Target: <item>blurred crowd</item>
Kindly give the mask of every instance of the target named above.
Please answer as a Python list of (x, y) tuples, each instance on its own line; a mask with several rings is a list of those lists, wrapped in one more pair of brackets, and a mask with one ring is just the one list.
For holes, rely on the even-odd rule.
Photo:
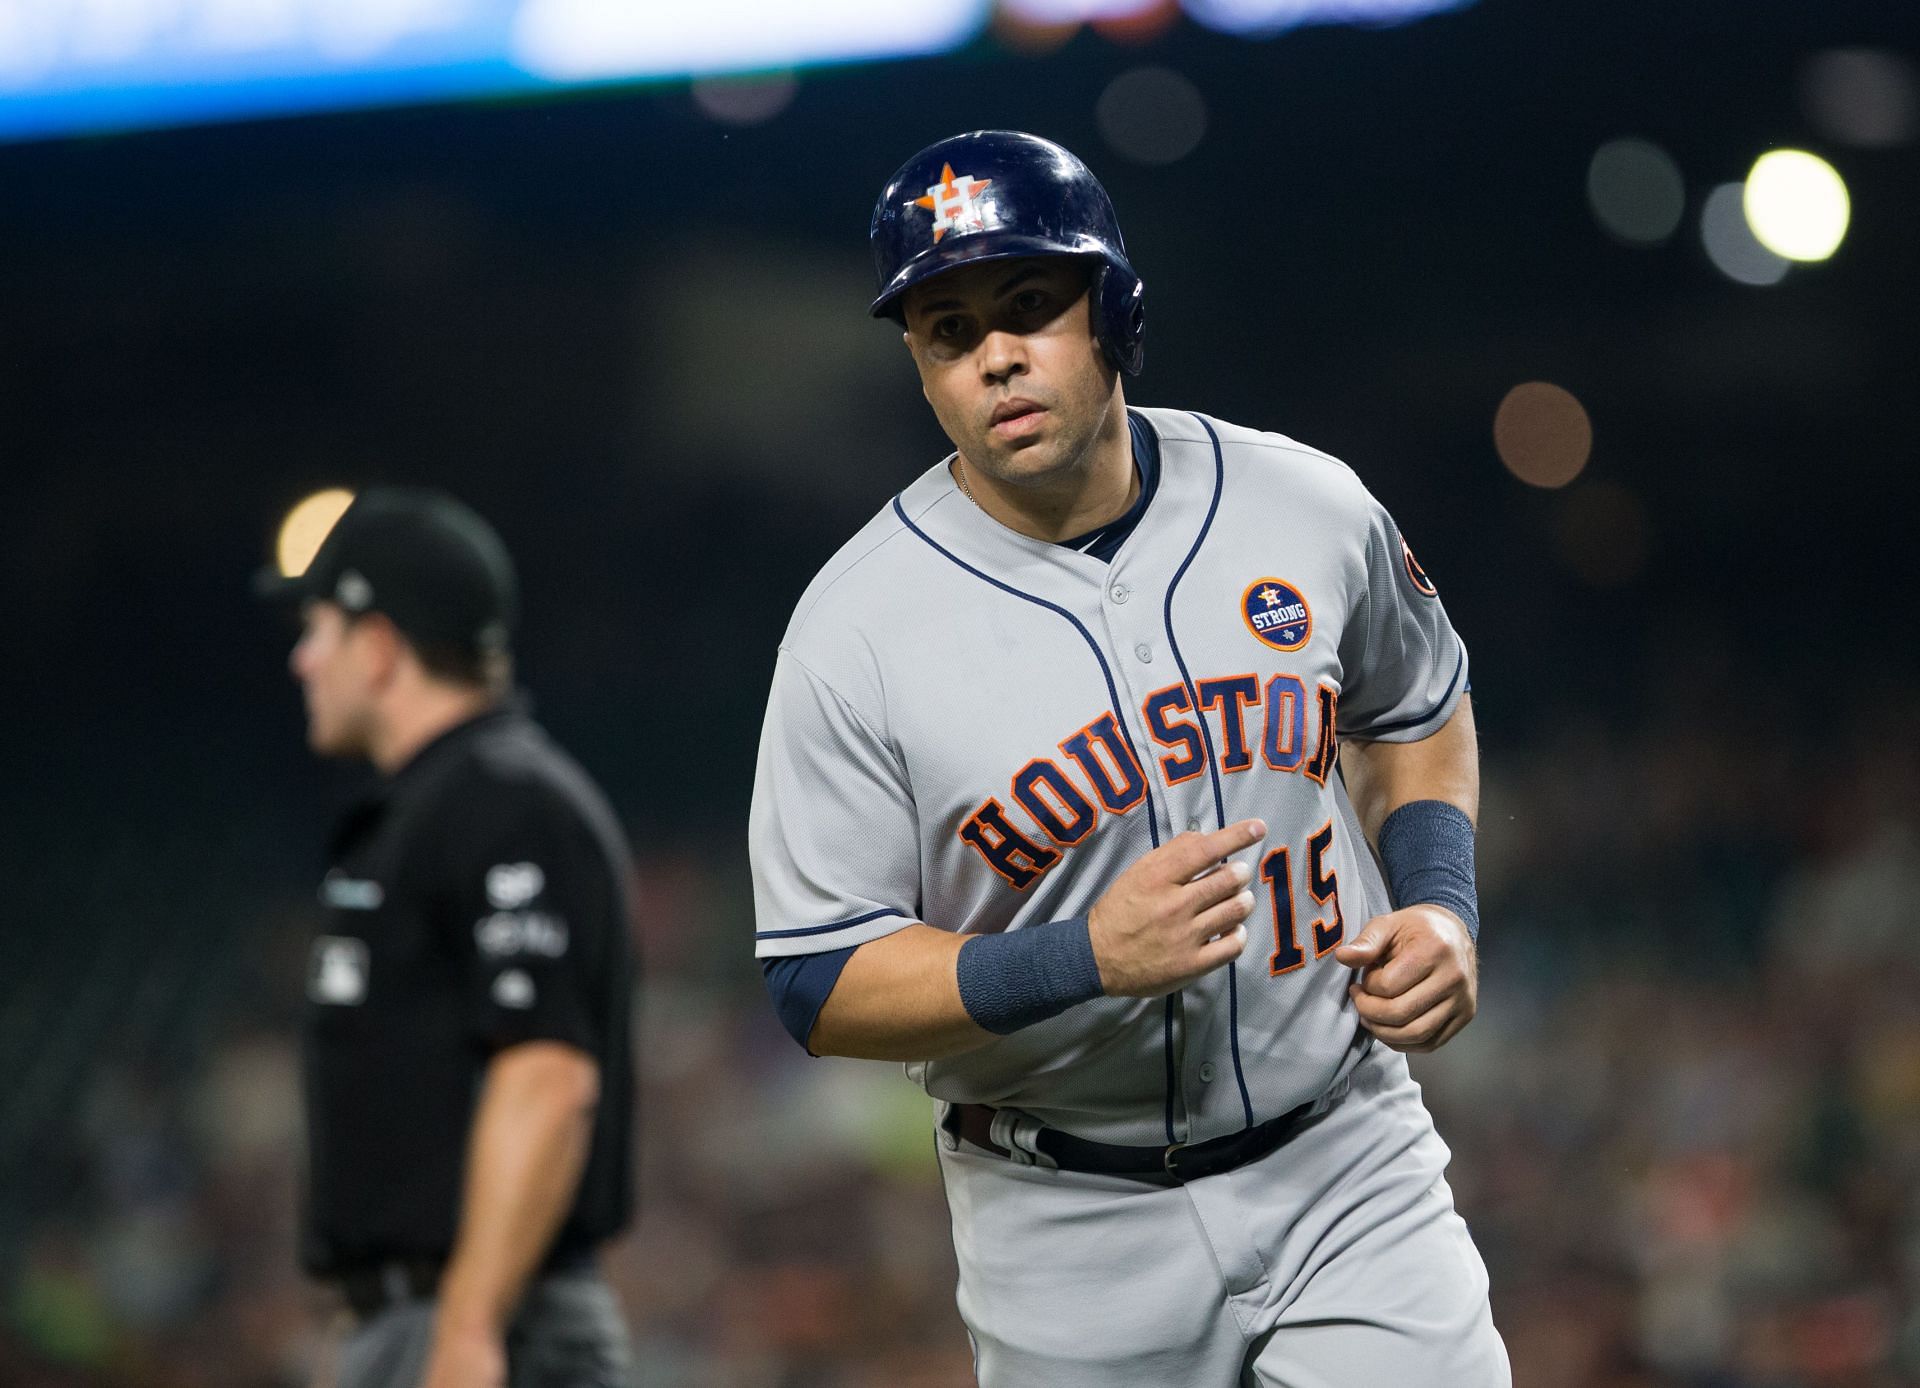
[[(1456, 1159), (1449, 1178), (1492, 1272), (1495, 1313), (1523, 1388), (1891, 1388), (1920, 1378), (1920, 1011), (1910, 1003), (1920, 975), (1920, 777), (1905, 690), (1810, 723), (1777, 688), (1735, 701), (1708, 687), (1675, 690), (1666, 723), (1623, 728), (1570, 715), (1520, 743), (1503, 740), (1499, 707), (1488, 706), (1482, 824), (1484, 943), (1481, 1016), (1455, 1044), (1414, 1066)], [(642, 1214), (609, 1261), (640, 1345), (643, 1384), (671, 1388), (944, 1388), (971, 1383), (967, 1342), (952, 1303), (952, 1257), (924, 1097), (891, 1066), (806, 1058), (776, 1025), (749, 957), (750, 906), (741, 862), (642, 843)], [(24, 1230), (0, 1286), (0, 1383), (12, 1388), (277, 1388), (311, 1381), (340, 1311), (295, 1271), (300, 912), (293, 883), (286, 905), (266, 906), (215, 1042), (181, 1066), (105, 1055), (71, 1105), (44, 1158), (67, 1175)]]

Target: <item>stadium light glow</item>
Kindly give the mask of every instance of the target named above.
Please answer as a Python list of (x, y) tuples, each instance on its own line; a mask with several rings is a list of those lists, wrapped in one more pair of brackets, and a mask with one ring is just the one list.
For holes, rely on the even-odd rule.
[(723, 71), (941, 52), (967, 40), (985, 23), (986, 0), (811, 0), (802, 6), (779, 0), (713, 5), (678, 3), (615, 4), (602, 0), (524, 0), (512, 24), (509, 53), (518, 66), (549, 81), (581, 81)]
[(992, 0), (811, 0), (802, 6), (785, 0), (644, 0), (109, 0), (0, 0), (0, 139), (28, 139), (74, 131), (123, 129), (533, 90), (586, 82), (784, 70), (798, 65), (922, 55), (957, 47), (984, 29)]
[[(1465, 7), (1467, 0), (999, 0), (532, 0), (0, 0), (0, 140), (551, 90), (587, 83), (781, 73), (811, 65), (931, 55), (972, 43), (990, 26), (1008, 46), (1045, 49), (1089, 23), (1116, 41), (1135, 43), (1153, 38), (1182, 11), (1216, 30), (1258, 38), (1307, 24), (1384, 25)], [(750, 91), (716, 93), (715, 118), (738, 123), (768, 118), (780, 85), (777, 81)]]
[(352, 491), (339, 488), (329, 488), (313, 494), (298, 502), (287, 514), (280, 527), (276, 544), (276, 563), (282, 577), (297, 577), (306, 571), (327, 536), (355, 497)]
[(1830, 258), (1845, 237), (1850, 218), (1850, 201), (1845, 182), (1833, 167), (1818, 156), (1801, 150), (1779, 149), (1760, 156), (1745, 181), (1742, 202), (1745, 218), (1756, 239), (1767, 249), (1789, 261), (1816, 262)]
[(1161, 7), (1162, 0), (1001, 0), (1002, 11), (1019, 21), (1041, 25), (1075, 24), (1100, 20), (1136, 19)]
[(1183, 8), (1199, 23), (1223, 32), (1249, 36), (1267, 36), (1310, 24), (1345, 23), (1378, 25), (1410, 20), (1430, 14), (1466, 7), (1473, 0), (1183, 0)]

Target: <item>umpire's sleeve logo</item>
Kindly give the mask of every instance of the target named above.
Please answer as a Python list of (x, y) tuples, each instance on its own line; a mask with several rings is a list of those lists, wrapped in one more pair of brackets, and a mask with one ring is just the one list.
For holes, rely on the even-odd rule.
[(532, 1007), (537, 999), (536, 985), (530, 975), (519, 969), (509, 969), (500, 973), (493, 982), (490, 992), (495, 1003), (502, 1007), (517, 1010), (524, 1010)]
[(530, 862), (498, 864), (488, 870), (485, 880), (485, 888), (489, 904), (497, 910), (510, 911), (526, 906), (539, 896), (545, 885), (544, 872), (537, 864)]
[(321, 936), (313, 941), (308, 980), (308, 996), (316, 1004), (354, 1006), (364, 1002), (368, 990), (369, 956), (365, 942), (351, 937)]

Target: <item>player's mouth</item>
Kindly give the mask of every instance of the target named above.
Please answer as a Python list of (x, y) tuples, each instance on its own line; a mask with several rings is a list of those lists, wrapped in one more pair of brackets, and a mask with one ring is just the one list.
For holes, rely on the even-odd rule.
[(1014, 398), (997, 404), (990, 418), (990, 431), (1000, 440), (1010, 440), (1029, 436), (1039, 428), (1046, 412), (1045, 407), (1030, 399)]

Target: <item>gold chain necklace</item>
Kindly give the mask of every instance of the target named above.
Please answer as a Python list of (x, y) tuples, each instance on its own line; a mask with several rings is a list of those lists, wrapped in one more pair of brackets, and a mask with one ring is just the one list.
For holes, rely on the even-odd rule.
[(978, 508), (979, 504), (968, 486), (965, 475), (965, 465), (962, 461), (956, 469), (956, 477), (960, 489), (969, 501)]

